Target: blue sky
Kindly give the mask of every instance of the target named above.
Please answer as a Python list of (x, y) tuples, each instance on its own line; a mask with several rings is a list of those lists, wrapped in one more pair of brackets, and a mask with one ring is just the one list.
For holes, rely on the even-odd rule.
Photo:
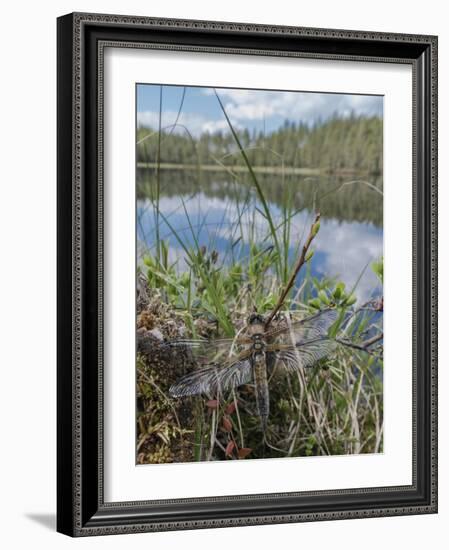
[[(377, 96), (346, 94), (335, 94), (311, 92), (285, 92), (262, 90), (216, 89), (233, 124), (238, 128), (247, 128), (251, 131), (255, 129), (269, 133), (277, 129), (286, 120), (311, 124), (319, 120), (325, 120), (335, 114), (342, 117), (349, 116), (352, 112), (356, 115), (383, 116), (383, 97)], [(185, 87), (185, 93), (178, 124), (187, 127), (192, 134), (197, 136), (204, 132), (228, 131), (228, 126), (212, 88), (194, 87)], [(139, 84), (137, 88), (137, 125), (158, 128), (161, 85)], [(175, 123), (180, 108), (184, 90), (184, 86), (171, 86), (163, 85), (162, 90), (162, 127), (169, 127)], [(185, 131), (180, 127), (175, 131)]]

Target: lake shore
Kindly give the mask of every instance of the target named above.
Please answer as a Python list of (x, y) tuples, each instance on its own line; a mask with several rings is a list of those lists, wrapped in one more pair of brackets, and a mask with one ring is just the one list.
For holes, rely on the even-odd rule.
[[(167, 163), (145, 162), (137, 162), (137, 169), (151, 169), (151, 168), (163, 170), (178, 170), (214, 172), (226, 172), (243, 173), (248, 172), (248, 168), (243, 165), (222, 166), (217, 164), (189, 164)], [(287, 166), (288, 167), (274, 166), (253, 166), (252, 169), (255, 173), (264, 174), (283, 175), (292, 175), (313, 176), (326, 175), (345, 176), (357, 174), (360, 175), (360, 171), (348, 169), (340, 170), (335, 170), (324, 168), (302, 168)], [(368, 171), (367, 173), (362, 175), (369, 175)]]

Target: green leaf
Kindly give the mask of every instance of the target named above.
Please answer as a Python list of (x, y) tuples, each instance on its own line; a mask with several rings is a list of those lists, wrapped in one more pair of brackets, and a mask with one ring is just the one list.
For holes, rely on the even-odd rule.
[(348, 297), (345, 303), (345, 305), (350, 306), (356, 303), (357, 299), (355, 295), (352, 295)]
[(305, 258), (305, 262), (306, 262), (310, 261), (314, 254), (314, 250), (310, 250), (307, 254)]
[(334, 289), (333, 294), (334, 299), (339, 300), (341, 298), (342, 292), (341, 288), (339, 288), (338, 286)]
[(321, 301), (327, 305), (331, 302), (330, 301), (325, 291), (324, 290), (320, 290), (318, 294), (319, 297)]
[(383, 285), (383, 258), (382, 256), (379, 260), (372, 263), (371, 266), (372, 269)]

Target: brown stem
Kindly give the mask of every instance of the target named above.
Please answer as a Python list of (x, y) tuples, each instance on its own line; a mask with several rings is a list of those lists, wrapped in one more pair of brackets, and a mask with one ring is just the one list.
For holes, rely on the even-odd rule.
[(318, 231), (319, 225), (318, 225), (320, 218), (320, 213), (317, 213), (314, 222), (311, 227), (309, 234), (302, 249), (301, 254), (283, 291), (280, 296), (276, 305), (268, 317), (265, 323), (265, 328), (266, 330), (282, 306), (289, 292), (294, 284), (296, 278), (305, 261), (308, 250), (312, 242)]
[(383, 339), (383, 334), (382, 332), (377, 334), (371, 338), (366, 340), (359, 344), (356, 344), (349, 341), (345, 340), (336, 339), (337, 342), (348, 347), (363, 351), (368, 351), (368, 348), (382, 339)]

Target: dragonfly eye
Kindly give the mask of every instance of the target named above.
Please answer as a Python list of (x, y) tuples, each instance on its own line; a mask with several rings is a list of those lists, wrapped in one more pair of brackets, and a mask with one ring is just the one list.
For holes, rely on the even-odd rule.
[(248, 324), (264, 324), (265, 321), (263, 316), (259, 314), (255, 313), (252, 313), (248, 318)]

